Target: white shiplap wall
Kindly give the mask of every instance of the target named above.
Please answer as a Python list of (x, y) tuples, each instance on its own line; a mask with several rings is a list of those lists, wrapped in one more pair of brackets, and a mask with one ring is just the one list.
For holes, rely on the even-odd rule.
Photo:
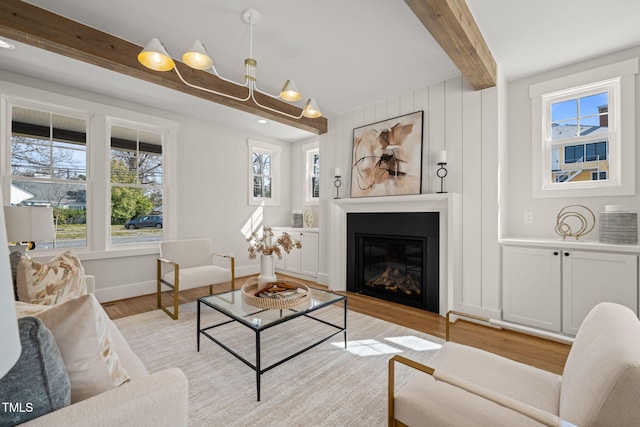
[(461, 76), (380, 101), (329, 119), (329, 132), (320, 138), (321, 167), (323, 179), (322, 186), (328, 190), (323, 193), (320, 212), (322, 228), (321, 255), (320, 263), (323, 281), (330, 284), (331, 276), (327, 260), (333, 243), (328, 240), (331, 235), (330, 200), (336, 195), (333, 183), (334, 167), (340, 167), (342, 172), (341, 197), (349, 197), (353, 134), (354, 128), (421, 110), (424, 110), (422, 193), (434, 193), (440, 190), (440, 180), (435, 176), (437, 156), (442, 149), (447, 151), (448, 173), (445, 183), (445, 191), (460, 193), (462, 200), (462, 273), (461, 288), (455, 290), (455, 305), (457, 309), (500, 319), (500, 307), (498, 225), (498, 110), (499, 100), (497, 88), (475, 92)]

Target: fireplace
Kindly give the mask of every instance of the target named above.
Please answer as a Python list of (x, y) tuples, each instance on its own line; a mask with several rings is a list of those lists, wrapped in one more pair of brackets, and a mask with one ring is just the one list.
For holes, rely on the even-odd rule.
[(347, 213), (347, 290), (439, 313), (439, 212), (373, 212), (371, 213)]

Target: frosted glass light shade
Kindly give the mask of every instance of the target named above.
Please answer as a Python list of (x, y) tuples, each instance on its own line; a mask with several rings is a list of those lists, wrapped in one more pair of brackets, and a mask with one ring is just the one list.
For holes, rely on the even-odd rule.
[(189, 50), (184, 53), (182, 57), (183, 62), (192, 68), (202, 70), (208, 69), (212, 67), (213, 62), (206, 49), (204, 45), (198, 40), (195, 40)]
[(309, 118), (317, 118), (322, 116), (322, 114), (317, 104), (313, 98), (310, 98), (305, 105), (303, 112), (303, 116)]
[(162, 44), (157, 38), (153, 38), (138, 55), (138, 61), (146, 67), (156, 71), (168, 71), (174, 69), (175, 64), (172, 58), (171, 58)]
[(294, 81), (288, 79), (283, 86), (280, 94), (280, 98), (284, 99), (284, 100), (293, 102), (297, 101), (301, 99), (301, 95)]
[(24, 242), (50, 240), (54, 240), (56, 236), (53, 220), (53, 209), (49, 207), (31, 206), (26, 207), (16, 206), (5, 206), (4, 210), (7, 238), (9, 242)]

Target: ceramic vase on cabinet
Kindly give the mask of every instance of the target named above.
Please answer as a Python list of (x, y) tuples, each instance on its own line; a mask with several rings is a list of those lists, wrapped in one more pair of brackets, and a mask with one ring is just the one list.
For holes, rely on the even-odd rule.
[(258, 291), (266, 287), (268, 283), (277, 281), (277, 278), (275, 274), (275, 255), (266, 255), (262, 254), (261, 257), (261, 271), (258, 277)]

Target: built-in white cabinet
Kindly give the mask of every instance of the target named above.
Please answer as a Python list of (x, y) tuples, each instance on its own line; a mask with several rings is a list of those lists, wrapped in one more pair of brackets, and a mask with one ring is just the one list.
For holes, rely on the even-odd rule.
[(638, 310), (638, 257), (632, 254), (602, 253), (571, 250), (565, 250), (562, 257), (563, 263), (562, 281), (563, 285), (562, 329), (564, 333), (575, 335), (581, 323), (593, 306), (602, 301), (613, 302), (628, 306), (637, 314)]
[(293, 276), (315, 281), (317, 280), (319, 265), (319, 233), (317, 229), (294, 228), (289, 228), (273, 227), (272, 229), (277, 239), (284, 231), (302, 243), (301, 249), (295, 248), (288, 254), (284, 252), (282, 258), (276, 261), (276, 271)]
[(561, 327), (561, 261), (560, 250), (519, 247), (503, 247), (503, 320), (511, 321), (522, 324), (554, 331), (559, 331)]
[(602, 246), (603, 250), (588, 250), (576, 249), (574, 245), (545, 246), (503, 245), (502, 256), (502, 284), (503, 320), (565, 334), (575, 335), (580, 325), (593, 306), (600, 302), (614, 302), (627, 306), (638, 314), (638, 253), (621, 253), (612, 251), (610, 245)]

